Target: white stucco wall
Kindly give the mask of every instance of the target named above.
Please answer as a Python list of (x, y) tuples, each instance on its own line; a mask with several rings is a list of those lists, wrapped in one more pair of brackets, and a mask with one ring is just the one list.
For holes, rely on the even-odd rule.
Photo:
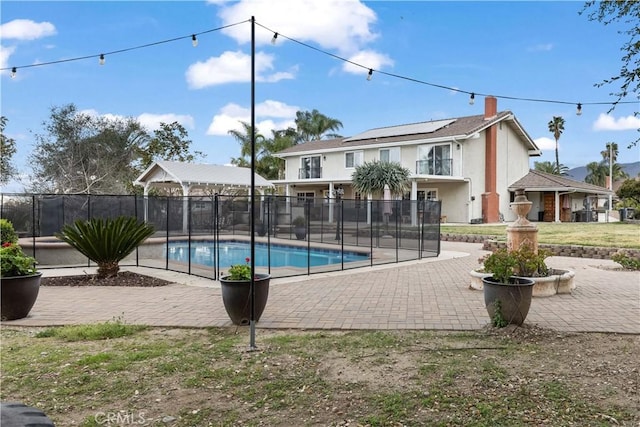
[(498, 148), (497, 153), (497, 190), (500, 196), (500, 211), (504, 216), (505, 221), (513, 221), (518, 217), (510, 210), (510, 194), (508, 190), (509, 185), (526, 175), (529, 171), (529, 164), (528, 149), (520, 140), (511, 127), (504, 123), (499, 123), (497, 131)]

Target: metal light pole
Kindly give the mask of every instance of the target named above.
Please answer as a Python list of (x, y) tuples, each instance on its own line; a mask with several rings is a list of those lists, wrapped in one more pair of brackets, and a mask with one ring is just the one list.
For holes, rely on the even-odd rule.
[[(609, 190), (613, 192), (613, 175), (612, 177), (613, 166), (612, 149), (613, 143), (609, 142)], [(607, 218), (606, 222), (609, 222), (609, 218), (610, 212), (612, 209), (612, 195), (610, 192), (608, 203)]]
[(341, 226), (342, 212), (342, 208), (341, 199), (344, 193), (342, 186), (340, 186), (334, 190), (338, 212), (337, 219), (336, 233), (335, 240), (341, 240)]
[(255, 160), (256, 156), (255, 149), (255, 59), (255, 18), (253, 15), (251, 18), (251, 163), (250, 200), (251, 221), (250, 222), (250, 268), (251, 272), (250, 285), (250, 341), (249, 350), (257, 350), (255, 342), (255, 270), (255, 178)]

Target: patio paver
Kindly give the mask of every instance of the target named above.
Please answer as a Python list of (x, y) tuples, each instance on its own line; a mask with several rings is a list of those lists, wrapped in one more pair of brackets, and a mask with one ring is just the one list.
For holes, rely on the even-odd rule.
[[(418, 329), (473, 330), (483, 328), (489, 321), (484, 305), (482, 292), (469, 289), (469, 271), (478, 267), (478, 258), (487, 253), (478, 243), (442, 242), (443, 256), (439, 260), (434, 259), (309, 276), (272, 280), (268, 304), (256, 327), (286, 329)], [(152, 288), (116, 287), (42, 287), (36, 304), (27, 318), (2, 323), (3, 325), (44, 326), (89, 323), (120, 319), (126, 323), (168, 327), (219, 327), (232, 326), (223, 306), (219, 283), (179, 273), (140, 268), (143, 273), (156, 275), (177, 282), (168, 286)], [(577, 288), (572, 294), (534, 298), (526, 323), (562, 331), (631, 333), (640, 335), (640, 273), (607, 269), (617, 265), (609, 260), (562, 257), (552, 257), (547, 260), (550, 267), (575, 270)], [(48, 270), (44, 274), (53, 275), (58, 272)]]

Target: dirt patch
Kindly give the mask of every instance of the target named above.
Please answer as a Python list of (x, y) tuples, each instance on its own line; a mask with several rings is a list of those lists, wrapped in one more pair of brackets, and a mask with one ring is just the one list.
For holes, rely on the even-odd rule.
[(404, 425), (520, 425), (545, 426), (596, 425), (636, 426), (640, 420), (638, 389), (640, 372), (634, 356), (640, 352), (638, 335), (566, 333), (533, 326), (463, 332), (425, 331), (341, 331), (257, 330), (258, 351), (247, 351), (247, 328), (185, 329), (153, 328), (132, 336), (105, 341), (66, 343), (52, 338), (34, 339), (35, 329), (2, 329), (2, 400), (20, 400), (42, 409), (60, 425), (90, 425), (95, 414), (120, 413), (145, 418), (146, 425), (175, 427), (201, 425), (327, 426)]
[(89, 274), (78, 276), (67, 276), (47, 277), (41, 278), (41, 286), (108, 286), (131, 287), (148, 287), (165, 286), (173, 282), (149, 276), (127, 271), (122, 271), (115, 277), (100, 279), (94, 274)]

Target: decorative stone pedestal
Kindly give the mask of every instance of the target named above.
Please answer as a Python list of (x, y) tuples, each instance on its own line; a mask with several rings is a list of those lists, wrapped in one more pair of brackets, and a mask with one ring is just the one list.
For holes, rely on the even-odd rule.
[(538, 250), (538, 231), (537, 226), (529, 221), (526, 217), (532, 206), (532, 202), (527, 199), (523, 189), (517, 189), (514, 201), (511, 205), (512, 211), (518, 216), (515, 222), (507, 227), (507, 247), (509, 251), (518, 249), (525, 245), (530, 246), (535, 254)]

